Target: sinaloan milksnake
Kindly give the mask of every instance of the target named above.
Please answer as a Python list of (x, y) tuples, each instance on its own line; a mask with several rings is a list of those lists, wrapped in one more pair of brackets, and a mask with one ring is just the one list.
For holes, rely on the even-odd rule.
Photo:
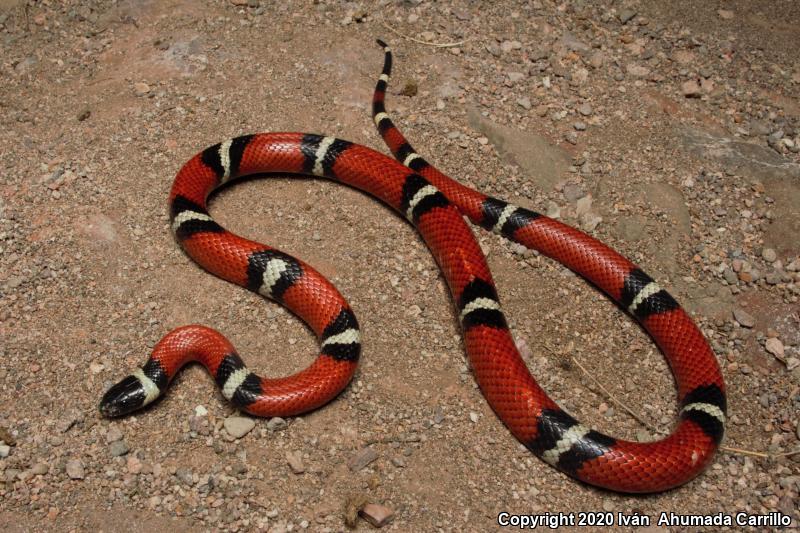
[[(463, 186), (435, 169), (412, 148), (385, 112), (384, 99), (393, 61), (389, 47), (379, 41), (385, 52), (385, 64), (373, 97), (373, 118), (382, 137), (399, 162), (363, 146), (332, 137), (299, 133), (266, 133), (237, 137), (207, 148), (188, 161), (176, 175), (169, 198), (171, 228), (187, 254), (209, 272), (275, 300), (304, 320), (320, 339), (320, 354), (311, 366), (291, 377), (265, 379), (249, 371), (229, 341), (208, 326), (190, 325), (171, 331), (157, 344), (145, 365), (107, 391), (99, 407), (104, 416), (120, 416), (149, 404), (162, 395), (179, 369), (190, 360), (205, 365), (228, 400), (242, 410), (258, 416), (291, 416), (314, 409), (333, 399), (350, 381), (356, 369), (361, 347), (358, 322), (349, 306), (332, 284), (305, 262), (272, 248), (240, 237), (219, 226), (207, 212), (207, 197), (220, 185), (239, 177), (259, 173), (292, 173), (321, 176), (358, 188), (388, 204), (410, 220), (421, 234), (443, 272), (457, 308), (469, 361), (483, 395), (511, 432), (540, 458), (571, 476), (591, 484), (623, 492), (649, 492), (665, 490), (690, 480), (709, 464), (723, 435), (726, 412), (725, 386), (716, 358), (699, 329), (672, 297), (634, 264), (593, 238), (565, 224)], [(518, 352), (502, 312), (489, 268), (462, 214), (476, 224), (559, 261), (594, 284), (636, 318), (665, 354), (677, 382), (680, 419), (672, 434), (660, 441), (640, 443), (616, 439), (587, 428), (557, 406), (537, 384)]]

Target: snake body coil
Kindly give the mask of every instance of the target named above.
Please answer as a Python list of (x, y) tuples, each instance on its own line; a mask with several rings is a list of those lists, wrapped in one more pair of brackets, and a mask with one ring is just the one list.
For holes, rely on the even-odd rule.
[[(472, 190), (445, 176), (419, 156), (387, 116), (383, 102), (393, 60), (389, 48), (383, 42), (385, 65), (373, 98), (374, 123), (399, 163), (369, 148), (331, 137), (299, 133), (267, 133), (238, 137), (207, 148), (187, 162), (176, 176), (169, 198), (172, 231), (187, 254), (209, 272), (280, 302), (307, 323), (320, 339), (320, 355), (310, 367), (294, 375), (277, 379), (262, 378), (249, 371), (230, 343), (218, 332), (200, 325), (186, 326), (170, 332), (158, 343), (146, 365), (110, 388), (99, 407), (106, 416), (119, 416), (145, 406), (161, 396), (182, 365), (195, 360), (206, 366), (227, 399), (243, 411), (260, 416), (289, 416), (312, 410), (331, 400), (348, 384), (355, 371), (360, 352), (359, 326), (353, 312), (332, 284), (310, 266), (292, 256), (228, 232), (208, 215), (206, 200), (215, 188), (237, 177), (268, 172), (318, 175), (361, 189), (399, 211), (417, 228), (442, 270), (457, 307), (469, 361), (484, 397), (513, 434), (540, 458), (569, 475), (591, 484), (623, 492), (654, 492), (677, 486), (694, 477), (709, 464), (723, 435), (726, 409), (725, 387), (716, 358), (699, 330), (678, 303), (638, 267), (600, 242), (563, 223)], [(643, 443), (618, 440), (585, 427), (556, 405), (534, 380), (516, 348), (500, 306), (492, 277), (483, 255), (462, 214), (476, 224), (555, 259), (593, 283), (629, 311), (650, 334), (667, 357), (676, 380), (681, 419), (671, 435), (660, 441)]]

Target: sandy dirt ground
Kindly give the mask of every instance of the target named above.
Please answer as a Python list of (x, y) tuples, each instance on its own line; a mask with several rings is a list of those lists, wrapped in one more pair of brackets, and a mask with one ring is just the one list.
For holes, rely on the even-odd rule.
[[(615, 526), (618, 530), (664, 533), (702, 528), (657, 523), (660, 514), (784, 514), (797, 528), (800, 486), (800, 58), (800, 4), (793, 1), (533, 1), (505, 2), (398, 0), (375, 2), (232, 0), (97, 1), (0, 0), (0, 531), (343, 531), (347, 502), (369, 499), (394, 513), (384, 531), (496, 530), (500, 512), (523, 514), (599, 512), (650, 517), (649, 527)], [(305, 131), (334, 135), (386, 151), (369, 118), (369, 101), (383, 59), (377, 38), (388, 40), (397, 54), (387, 104), (397, 124), (429, 161), (466, 184), (585, 229), (642, 266), (692, 312), (720, 360), (729, 393), (729, 421), (723, 447), (708, 470), (681, 488), (652, 496), (628, 496), (595, 489), (569, 479), (532, 455), (513, 438), (482, 398), (467, 365), (456, 316), (439, 270), (416, 232), (403, 218), (361, 192), (322, 180), (278, 176), (246, 181), (215, 195), (210, 210), (224, 227), (302, 258), (330, 277), (350, 302), (363, 328), (363, 362), (351, 386), (329, 405), (303, 417), (225, 427), (236, 414), (201, 367), (185, 368), (164, 400), (136, 415), (109, 422), (96, 407), (105, 389), (145, 360), (152, 346), (171, 328), (190, 323), (207, 323), (230, 337), (251, 368), (271, 377), (298, 371), (315, 358), (316, 343), (309, 329), (279, 306), (205, 273), (178, 248), (168, 228), (166, 199), (175, 171), (197, 151), (232, 136), (262, 131)], [(478, 229), (512, 328), (531, 370), (545, 389), (578, 419), (616, 437), (649, 441), (670, 430), (676, 417), (675, 387), (667, 365), (650, 338), (613, 303), (557, 263)], [(562, 531), (591, 531), (605, 528), (573, 526)], [(359, 517), (357, 531), (376, 529)]]

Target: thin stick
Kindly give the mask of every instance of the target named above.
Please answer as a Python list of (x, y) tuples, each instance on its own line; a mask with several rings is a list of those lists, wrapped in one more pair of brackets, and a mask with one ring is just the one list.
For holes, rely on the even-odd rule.
[(24, 5), (23, 10), (26, 26), (26, 32), (30, 32), (29, 14), (28, 12), (29, 8), (28, 1), (26, 0)]
[(604, 387), (602, 383), (589, 373), (585, 367), (574, 357), (569, 357), (573, 363), (580, 368), (582, 372), (596, 384), (612, 401), (623, 409), (634, 418), (649, 429), (654, 432), (661, 434), (667, 433), (656, 428), (645, 420), (630, 408), (615, 397), (609, 390)]
[(724, 451), (730, 453), (752, 456), (762, 458), (768, 458), (773, 457), (771, 454), (742, 449), (724, 446), (720, 446), (718, 450)]
[[(570, 356), (570, 360), (588, 377), (615, 403), (621, 407), (638, 421), (652, 431), (661, 434), (666, 434), (667, 432), (657, 429), (647, 422), (635, 412), (620, 401), (594, 377), (588, 373), (587, 369), (574, 357)], [(745, 455), (767, 459), (790, 456), (800, 453), (800, 449), (796, 449), (791, 451), (771, 454), (767, 453), (725, 446), (720, 446), (719, 450), (734, 454)], [(549, 347), (545, 345), (546, 349), (555, 355), (560, 355)]]
[(769, 456), (773, 457), (782, 457), (794, 455), (800, 453), (800, 449), (795, 449), (795, 450), (787, 452), (776, 453)]
[(385, 21), (381, 21), (382, 25), (394, 33), (404, 38), (419, 44), (435, 47), (443, 48), (450, 47), (454, 47), (462, 45), (467, 41), (465, 40), (456, 42), (446, 43), (432, 43), (420, 40), (404, 34), (389, 25)]

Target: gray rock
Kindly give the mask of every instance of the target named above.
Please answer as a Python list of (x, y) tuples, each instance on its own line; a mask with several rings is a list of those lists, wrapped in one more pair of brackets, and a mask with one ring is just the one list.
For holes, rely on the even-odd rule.
[(701, 96), (702, 92), (700, 85), (696, 80), (689, 80), (681, 83), (681, 92), (685, 97), (690, 98), (698, 98)]
[(550, 144), (546, 138), (527, 132), (521, 131), (497, 124), (483, 117), (477, 109), (471, 107), (468, 112), (468, 119), (471, 127), (484, 135), (496, 148), (505, 161), (519, 166), (530, 179), (544, 189), (552, 189), (569, 167), (571, 159), (568, 153), (562, 149)]
[(631, 9), (624, 9), (619, 12), (618, 17), (620, 21), (623, 25), (626, 24), (636, 16), (637, 12)]
[(594, 213), (589, 212), (584, 214), (580, 216), (581, 226), (582, 229), (588, 232), (593, 231), (602, 221), (602, 217)]
[(605, 61), (605, 54), (601, 51), (597, 51), (592, 54), (589, 60), (589, 64), (596, 69), (600, 69), (604, 65)]
[(117, 457), (125, 455), (129, 452), (129, 447), (127, 443), (123, 440), (118, 440), (111, 443), (109, 450), (112, 456)]
[(592, 195), (586, 195), (579, 199), (576, 204), (576, 215), (581, 216), (590, 212), (592, 204)]
[(593, 112), (592, 106), (588, 103), (583, 103), (578, 107), (578, 111), (581, 115), (586, 116), (590, 116)]
[(193, 486), (194, 482), (193, 476), (191, 470), (184, 468), (178, 468), (175, 474), (177, 478), (187, 486)]
[(590, 50), (590, 47), (588, 45), (577, 39), (575, 35), (568, 31), (565, 31), (560, 39), (560, 43), (569, 50), (577, 52), (586, 51)]
[(775, 262), (777, 258), (777, 254), (774, 249), (770, 248), (764, 248), (762, 251), (762, 257), (766, 262), (771, 263)]
[(73, 410), (66, 413), (58, 422), (56, 426), (59, 432), (64, 433), (71, 429), (74, 425), (83, 421), (83, 414), (79, 411)]
[(733, 316), (737, 323), (746, 328), (752, 328), (755, 324), (755, 318), (744, 310), (740, 308), (735, 308), (733, 311)]
[(46, 475), (49, 471), (49, 465), (43, 462), (39, 462), (34, 465), (29, 471), (31, 475)]
[(531, 60), (536, 61), (548, 59), (550, 52), (547, 48), (540, 47), (532, 50), (529, 56)]
[(362, 449), (348, 461), (348, 467), (352, 472), (356, 472), (364, 468), (377, 459), (378, 459), (379, 455), (375, 450), (368, 446)]
[(84, 479), (85, 475), (85, 471), (83, 463), (79, 459), (75, 459), (67, 461), (65, 469), (67, 474), (70, 479)]
[(711, 159), (723, 164), (727, 170), (734, 172), (751, 180), (765, 182), (773, 178), (791, 179), (800, 177), (800, 165), (793, 163), (761, 145), (722, 136), (691, 128), (684, 128), (679, 132), (685, 146), (693, 153), (702, 160)]
[(291, 469), (294, 474), (301, 474), (305, 472), (305, 468), (304, 464), (302, 460), (302, 455), (300, 451), (291, 451), (286, 453), (286, 459)]
[(626, 70), (628, 74), (635, 77), (644, 78), (650, 74), (650, 69), (644, 66), (631, 63), (626, 66)]
[(775, 356), (779, 358), (783, 358), (785, 353), (785, 349), (783, 344), (781, 340), (777, 338), (768, 338), (765, 343), (765, 347), (766, 351)]
[(580, 122), (576, 122), (573, 124), (573, 128), (578, 131), (585, 131), (587, 127), (586, 123), (579, 121)]
[(255, 427), (255, 422), (252, 418), (237, 416), (230, 416), (224, 420), (224, 426), (229, 435), (237, 439), (243, 437)]
[(496, 57), (500, 57), (502, 53), (501, 49), (498, 45), (494, 43), (489, 43), (491, 44), (486, 45), (486, 49), (492, 56)]
[(0, 444), (0, 458), (5, 458), (9, 456), (11, 448), (9, 445), (5, 444)]
[(283, 418), (277, 417), (273, 417), (268, 421), (267, 425), (267, 429), (271, 431), (279, 431), (284, 429), (288, 426), (287, 422)]
[(519, 41), (515, 40), (504, 40), (500, 45), (501, 50), (506, 53), (511, 51), (520, 49), (522, 45)]

